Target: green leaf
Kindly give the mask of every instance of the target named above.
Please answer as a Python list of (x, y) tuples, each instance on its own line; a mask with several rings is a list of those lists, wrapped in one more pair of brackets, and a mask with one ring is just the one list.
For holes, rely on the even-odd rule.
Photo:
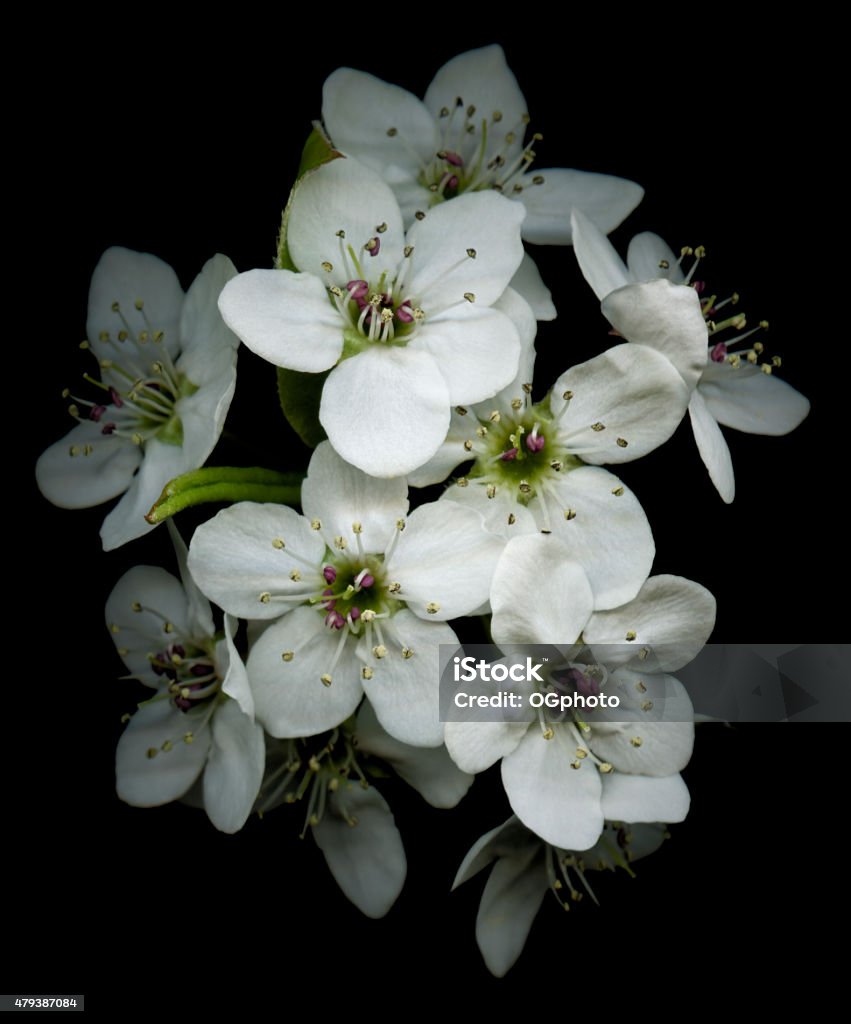
[(319, 421), (318, 415), (322, 389), (330, 371), (318, 373), (308, 373), (281, 368), (277, 368), (277, 379), (279, 399), (284, 415), (303, 442), (310, 447), (315, 447), (326, 438), (326, 434)]

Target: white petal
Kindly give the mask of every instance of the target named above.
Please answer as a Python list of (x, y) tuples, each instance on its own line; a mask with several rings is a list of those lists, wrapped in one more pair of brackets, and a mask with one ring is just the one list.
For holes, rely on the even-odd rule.
[(665, 355), (674, 365), (690, 390), (695, 387), (706, 366), (708, 335), (697, 292), (691, 287), (673, 284), (666, 280), (660, 279), (649, 282), (627, 285), (606, 296), (602, 303), (602, 311), (615, 329), (627, 340), (648, 346)]
[[(639, 204), (644, 194), (643, 188), (634, 182), (618, 177), (564, 168), (533, 168), (518, 180), (524, 189), (520, 198), (528, 213), (521, 230), (525, 241), (539, 244), (566, 245), (572, 242), (571, 211), (577, 208), (605, 234), (615, 229)], [(535, 178), (543, 178), (543, 183), (536, 185), (532, 183)]]
[(212, 742), (203, 779), (204, 806), (211, 821), (219, 830), (231, 834), (240, 830), (249, 817), (262, 781), (265, 762), (265, 749), (263, 729), (242, 712), (236, 701), (228, 700), (215, 711), (212, 721)]
[(510, 539), (498, 562), (491, 589), (492, 633), (495, 643), (544, 644), (574, 644), (593, 610), (593, 594), (585, 572), (571, 557), (569, 550), (551, 535), (531, 534)]
[[(613, 765), (616, 771), (658, 777), (670, 775), (685, 768), (691, 757), (694, 739), (693, 707), (687, 692), (678, 680), (666, 674), (621, 668), (612, 673), (606, 682), (605, 693), (620, 697), (620, 707), (606, 711), (596, 710), (588, 716), (592, 729), (588, 741), (595, 755)], [(604, 652), (595, 647), (597, 657), (604, 661)]]
[[(391, 189), (375, 172), (353, 158), (342, 158), (329, 161), (304, 176), (298, 183), (291, 203), (287, 231), (287, 241), (291, 258), (298, 269), (321, 278), (323, 284), (343, 287), (352, 279), (365, 279), (375, 285), (383, 273), (395, 276), (405, 242), (401, 212)], [(380, 248), (373, 257), (363, 247), (375, 238), (379, 238)], [(332, 268), (330, 272), (322, 266), (329, 262)], [(345, 231), (345, 238), (338, 237), (339, 231)], [(353, 249), (354, 257), (347, 251)]]
[(516, 816), (512, 815), (505, 822), (481, 836), (468, 851), (459, 867), (452, 885), (452, 891), (465, 882), (469, 880), (499, 857), (509, 855), (532, 846), (539, 847), (542, 842), (520, 823)]
[(507, 488), (498, 488), (494, 499), (488, 499), (485, 485), (481, 480), (471, 479), (465, 486), (451, 485), (441, 495), (441, 501), (448, 501), (474, 509), (482, 515), (485, 529), (507, 539), (539, 530), (534, 517), (527, 508), (517, 503), (513, 494), (509, 493)]
[[(210, 744), (210, 729), (199, 730), (206, 713), (202, 710), (185, 714), (177, 709), (167, 700), (160, 700), (143, 707), (133, 715), (118, 743), (116, 754), (116, 785), (119, 798), (129, 804), (142, 807), (157, 806), (173, 801), (185, 793), (203, 770)], [(193, 743), (183, 742), (184, 734), (196, 731)], [(161, 750), (166, 741), (171, 741), (172, 749)], [(149, 751), (158, 751), (150, 757)]]
[[(711, 593), (699, 584), (681, 577), (669, 575), (658, 575), (648, 579), (635, 599), (619, 608), (594, 613), (584, 632), (585, 641), (593, 647), (600, 647), (599, 660), (608, 665), (621, 664), (636, 658), (643, 647), (651, 651), (654, 670), (668, 672), (677, 670), (690, 662), (704, 646), (714, 628), (716, 603)], [(627, 642), (627, 634), (635, 637)]]
[[(176, 578), (162, 568), (142, 565), (131, 568), (118, 581), (107, 599), (105, 613), (107, 626), (114, 642), (131, 674), (146, 684), (155, 687), (163, 680), (153, 672), (148, 655), (163, 651), (170, 643), (191, 640), (195, 635), (184, 589)], [(171, 623), (172, 631), (167, 633), (163, 630), (166, 623)], [(134, 611), (134, 605), (142, 606), (139, 612)]]
[(612, 292), (626, 285), (630, 280), (629, 272), (612, 245), (601, 230), (579, 210), (574, 210), (571, 218), (573, 244), (576, 257), (583, 275), (594, 292), (601, 301)]
[(254, 720), (254, 700), (246, 668), (234, 642), (234, 637), (238, 627), (238, 620), (225, 612), (224, 619), (225, 640), (217, 645), (216, 655), (218, 660), (222, 658), (221, 651), (223, 642), (225, 647), (226, 666), (221, 690), (233, 699), (238, 705), (243, 713), (252, 721)]
[(511, 281), (511, 287), (524, 298), (533, 311), (536, 320), (543, 321), (551, 321), (556, 318), (557, 312), (550, 291), (545, 284), (535, 262), (529, 254), (525, 252), (523, 260)]
[(431, 163), (439, 146), (435, 120), (422, 102), (406, 90), (365, 73), (348, 68), (339, 68), (326, 79), (323, 88), (322, 119), (335, 146), (344, 152), (350, 153), (379, 173), (383, 173), (387, 165), (394, 165), (406, 171), (409, 177), (416, 178), (420, 172), (421, 165)]
[[(94, 271), (89, 292), (87, 324), (88, 337), (93, 344), (97, 342), (102, 331), (108, 332), (114, 340), (120, 331), (126, 329), (136, 335), (149, 329), (148, 324), (155, 330), (164, 332), (164, 343), (172, 356), (176, 356), (179, 345), (179, 323), (184, 296), (177, 276), (172, 268), (156, 256), (119, 247), (113, 247), (105, 250)], [(136, 309), (136, 301), (141, 299), (145, 306), (142, 311)], [(113, 310), (113, 303), (119, 303), (120, 313)]]
[(331, 303), (324, 282), (311, 273), (294, 273), (288, 270), (250, 270), (229, 281), (220, 294), (219, 307), (225, 323), (253, 352), (277, 366), (305, 372), (319, 372), (329, 369), (338, 361), (343, 347), (343, 321), (339, 312)]
[[(251, 649), (247, 663), (248, 676), (254, 696), (256, 718), (273, 737), (286, 738), (314, 735), (337, 726), (354, 712), (362, 696), (359, 664), (354, 654), (354, 641), (343, 632), (328, 629), (317, 609), (300, 607), (269, 626)], [(332, 685), (324, 685), (321, 676), (332, 675)], [(340, 642), (345, 645), (334, 665)], [(282, 658), (285, 652), (293, 652), (291, 660)]]
[[(277, 618), (295, 603), (306, 599), (322, 581), (319, 571), (325, 551), (325, 542), (304, 517), (283, 505), (244, 502), (225, 509), (195, 530), (190, 546), (188, 565), (194, 579), (204, 593), (230, 614), (247, 619)], [(292, 602), (262, 601), (260, 596), (265, 595), (292, 597)], [(290, 574), (295, 569), (305, 577), (302, 582), (291, 581)], [(308, 578), (311, 574), (304, 561), (316, 565), (315, 578)], [(276, 546), (275, 541), (284, 541), (284, 547)]]
[(692, 429), (701, 458), (709, 473), (710, 478), (724, 501), (729, 504), (735, 499), (735, 479), (731, 456), (728, 446), (721, 430), (698, 389), (692, 393), (689, 403), (689, 411)]
[(447, 721), (445, 725), (445, 743), (450, 756), (462, 771), (477, 774), (485, 770), (516, 749), (529, 727), (528, 721)]
[(541, 844), (524, 848), (511, 855), (500, 857), (489, 876), (483, 892), (476, 920), (476, 939), (486, 965), (494, 976), (503, 977), (519, 958), (549, 885), (545, 862), (546, 852)]
[[(408, 518), (407, 525), (387, 563), (387, 574), (402, 585), (399, 595), (416, 614), (431, 621), (449, 619), (470, 613), (487, 600), (495, 566), (504, 545), (502, 539), (486, 531), (480, 515), (474, 510), (450, 501), (431, 503), (418, 508)], [(427, 606), (435, 602), (440, 606), (430, 613)]]
[[(599, 467), (584, 466), (563, 474), (546, 500), (553, 532), (585, 570), (594, 593), (596, 609), (615, 607), (633, 598), (649, 575), (655, 551), (650, 525), (638, 499), (614, 475)], [(541, 522), (540, 506), (537, 500), (532, 507)], [(570, 519), (566, 517), (565, 510), (575, 513)]]
[[(645, 346), (622, 344), (570, 369), (557, 380), (550, 394), (550, 406), (554, 415), (560, 414), (565, 404), (563, 396), (566, 391), (573, 392), (568, 408), (559, 421), (559, 440), (572, 453), (591, 463), (619, 463), (633, 460), (647, 454), (669, 439), (682, 419), (688, 404), (689, 392), (677, 371), (664, 356)], [(594, 430), (591, 426), (603, 423), (605, 430)]]
[[(407, 240), (413, 247), (413, 272), (408, 292), (429, 318), (433, 317), (450, 307), (465, 303), (464, 293), (472, 293), (478, 305), (491, 306), (509, 285), (524, 256), (520, 227), (526, 211), (521, 204), (511, 202), (492, 191), (465, 194), (431, 209), (423, 220), (416, 221), (408, 233)], [(467, 255), (468, 249), (476, 252), (474, 258)]]
[(657, 778), (615, 773), (608, 774), (603, 780), (602, 806), (605, 817), (609, 820), (628, 822), (661, 822), (674, 823), (683, 821), (687, 815), (690, 803), (689, 791), (679, 775)]
[(342, 460), (328, 442), (321, 442), (310, 459), (307, 476), (302, 487), (302, 507), (307, 520), (319, 519), (321, 526), (320, 531), (328, 547), (333, 549), (335, 538), (343, 536), (354, 549), (356, 545), (352, 528), (354, 523), (361, 524), (360, 542), (366, 554), (383, 552), (395, 531), (397, 521), (404, 518), (408, 511), (407, 486), (403, 478), (381, 480), (368, 476)]
[[(163, 443), (155, 437), (144, 444), (144, 456), (139, 469), (123, 497), (105, 518), (100, 531), (104, 551), (113, 550), (152, 531), (156, 527), (146, 521), (145, 517), (159, 497), (168, 482), (185, 472), (198, 467), (199, 463), (189, 457), (189, 452), (181, 446)], [(214, 447), (215, 439), (209, 445), (210, 451)]]
[[(376, 642), (375, 634), (364, 636), (358, 647), (358, 656), (373, 672), (372, 678), (362, 680), (362, 685), (380, 723), (391, 736), (403, 743), (421, 747), (439, 747), (443, 742), (444, 727), (440, 719), (440, 700), (439, 685), (443, 667), (440, 656), (440, 645), (457, 648), (457, 638), (451, 628), (442, 621), (423, 622), (407, 609), (403, 609), (381, 624), (388, 654), (378, 660), (371, 651)], [(403, 649), (413, 650), (413, 655), (406, 658), (402, 653)]]
[[(497, 125), (489, 124), (488, 153), (495, 152), (501, 148), (505, 135), (512, 132), (521, 138), (525, 127), (523, 117), (527, 112), (526, 102), (513, 73), (508, 68), (502, 48), (497, 45), (490, 45), (463, 53), (453, 58), (440, 68), (426, 91), (424, 102), (434, 117), (439, 118), (444, 107), (452, 112), (459, 97), (465, 110), (471, 106), (477, 108), (471, 118), (479, 128), (483, 119), (491, 122), (495, 111), (503, 115)], [(455, 120), (461, 130), (464, 119), (456, 114)]]
[(423, 464), (436, 453), (448, 430), (450, 414), (449, 392), (433, 357), (424, 352), (375, 345), (341, 363), (330, 374), (323, 388), (319, 417), (331, 443), (343, 459), (365, 472), (378, 477), (402, 476)]
[(378, 757), (392, 766), (397, 774), (420, 793), (427, 802), (435, 807), (448, 808), (456, 806), (472, 785), (473, 776), (458, 769), (452, 761), (444, 746), (431, 748), (415, 747), (401, 742), (393, 737), (381, 726), (371, 704), (367, 700), (358, 713), (356, 733), (358, 750)]
[(424, 324), (408, 348), (428, 352), (434, 359), (446, 383), (450, 401), (453, 405), (478, 402), (494, 395), (516, 378), (520, 350), (518, 333), (511, 319), (494, 309), (466, 306)]
[(238, 347), (238, 339), (228, 328), (222, 319), (218, 306), (218, 299), (225, 285), (238, 274), (229, 257), (218, 254), (206, 263), (188, 290), (183, 306), (180, 325), (181, 353), (179, 367), (196, 386), (203, 386), (219, 377), (235, 364), (234, 350)]
[(401, 838), (388, 805), (374, 787), (364, 790), (357, 784), (346, 783), (329, 798), (329, 806), (318, 825), (313, 827), (313, 836), (324, 855), (329, 868), (346, 897), (368, 917), (380, 918), (389, 911), (402, 889), (406, 874), (406, 860)]
[(450, 424), (446, 437), (434, 456), (425, 463), (407, 474), (408, 486), (423, 487), (442, 482), (461, 462), (468, 461), (470, 457), (463, 445), (469, 434), (470, 419), (453, 409), (451, 413)]
[(772, 436), (785, 435), (797, 427), (809, 413), (810, 402), (786, 382), (755, 367), (743, 364), (736, 368), (727, 363), (709, 362), (699, 383), (699, 390), (712, 416), (720, 423), (744, 432)]
[(644, 232), (633, 237), (628, 247), (627, 260), (630, 275), (633, 281), (640, 282), (663, 278), (674, 284), (683, 284), (685, 277), (680, 266), (679, 259), (661, 237), (651, 232)]
[[(502, 761), (502, 780), (513, 810), (525, 825), (547, 842), (565, 849), (580, 851), (592, 847), (602, 831), (604, 821), (600, 805), (601, 783), (599, 773), (590, 758), (580, 760), (575, 757), (576, 744), (567, 729), (556, 725), (552, 739), (545, 739), (540, 729), (530, 727), (519, 746)], [(571, 769), (571, 762), (578, 762), (579, 769)]]
[[(43, 496), (55, 506), (72, 509), (93, 507), (115, 497), (127, 490), (142, 459), (142, 448), (127, 441), (102, 434), (102, 425), (93, 422), (79, 424), (60, 440), (49, 447), (39, 458), (36, 465), (36, 482)], [(87, 446), (91, 447), (90, 454), (83, 454)]]
[(172, 517), (167, 522), (167, 529), (174, 548), (181, 581), (185, 594), (188, 607), (189, 620), (196, 636), (212, 637), (216, 632), (210, 603), (199, 590), (188, 569), (188, 549)]

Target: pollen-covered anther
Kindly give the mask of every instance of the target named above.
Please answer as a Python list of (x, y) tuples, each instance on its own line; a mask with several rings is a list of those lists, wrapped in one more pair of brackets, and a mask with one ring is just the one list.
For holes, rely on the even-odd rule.
[(572, 769), (579, 769), (581, 766), (581, 762), (578, 760), (574, 760), (570, 762), (570, 765)]
[(523, 402), (520, 398), (516, 398), (511, 400), (511, 408), (515, 411), (519, 411), (523, 406)]
[(488, 484), (486, 490), (486, 492), (488, 499), (492, 499), (496, 497), (497, 489), (494, 484)]
[(410, 648), (403, 646), (401, 651), (403, 659), (409, 659), (413, 657), (414, 651)]
[(265, 591), (258, 595), (258, 600), (260, 603), (267, 604), (271, 601), (271, 592)]
[(134, 613), (141, 613), (143, 609), (141, 604), (138, 600), (131, 603), (131, 607)]
[(187, 731), (183, 736), (183, 742), (190, 746), (194, 741), (194, 735), (191, 731)]
[(619, 497), (624, 495), (625, 491), (624, 486), (620, 486), (613, 488), (611, 492), (614, 496)]
[(643, 680), (639, 680), (635, 685), (635, 687), (638, 692), (643, 694), (647, 691), (647, 687)]
[(652, 701), (648, 699), (642, 702), (640, 706), (642, 711), (649, 712), (654, 706)]
[(383, 644), (379, 644), (372, 647), (372, 653), (375, 658), (379, 660), (384, 658), (387, 653), (387, 648)]
[(587, 757), (588, 753), (587, 749), (581, 748), (577, 748), (575, 753), (577, 758), (581, 760)]
[(291, 662), (294, 658), (294, 653), (291, 649), (286, 651), (282, 652), (281, 657), (284, 662)]
[(598, 766), (599, 771), (604, 774), (610, 774), (613, 770), (613, 764), (606, 762), (601, 762)]
[(472, 451), (474, 444), (472, 440), (468, 439), (463, 442), (464, 450), (468, 452)]
[(642, 738), (638, 736), (633, 736), (630, 740), (631, 745), (635, 748), (641, 747), (643, 742)]
[(352, 522), (352, 530), (353, 534), (357, 535), (362, 534), (363, 530), (362, 523), (358, 521)]
[(440, 610), (441, 605), (437, 602), (432, 601), (426, 605), (426, 609), (427, 613), (432, 615), (437, 614)]
[(458, 406), (454, 409), (459, 415), (464, 416), (468, 414), (467, 408), (462, 406)]
[(631, 642), (635, 640), (637, 635), (635, 631), (629, 630), (625, 636), (626, 641)]
[(333, 269), (332, 263), (328, 261), (323, 261), (321, 264), (322, 269), (327, 273), (331, 273)]
[(294, 582), (299, 582), (302, 578), (300, 571), (298, 569), (294, 569), (290, 571), (289, 576), (290, 580)]
[(330, 673), (326, 673), (320, 676), (320, 680), (324, 686), (328, 687), (332, 685), (333, 680)]
[(396, 594), (400, 592), (402, 588), (401, 583), (397, 582), (391, 582), (388, 587), (388, 592), (392, 594)]
[(455, 482), (456, 486), (463, 488), (469, 486), (469, 480), (465, 477), (459, 477)]
[(526, 481), (524, 480), (519, 483), (519, 490), (522, 494), (527, 495), (531, 493), (532, 489), (531, 485)]
[(152, 747), (147, 749), (146, 753), (147, 759), (152, 759), (158, 755), (159, 751), (157, 748)]
[(369, 623), (373, 621), (376, 617), (376, 612), (370, 609), (365, 609), (362, 613), (361, 617), (364, 623)]
[(473, 304), (476, 300), (475, 294), (471, 292), (465, 292), (463, 297), (466, 301)]
[(485, 425), (481, 425), (475, 431), (476, 435), (480, 438), (484, 438), (488, 434), (488, 429)]
[(509, 513), (507, 520), (507, 525), (514, 525), (516, 522), (516, 517), (514, 513)]
[(550, 462), (550, 466), (555, 472), (559, 472), (562, 470), (563, 466), (562, 462), (558, 460), (553, 460)]
[(376, 226), (376, 232), (380, 234), (387, 232), (388, 226), (386, 222), (382, 222), (382, 223)]
[(575, 509), (571, 508), (564, 509), (564, 517), (566, 521), (570, 521), (576, 518), (577, 513)]
[(760, 366), (762, 372), (767, 375), (772, 375), (772, 367), (769, 363), (765, 363)]
[(342, 536), (335, 536), (333, 540), (334, 547), (340, 550), (346, 549), (348, 545), (346, 539)]
[(619, 437), (616, 441), (617, 446), (624, 448), (628, 447), (628, 443), (626, 439)]
[(605, 430), (605, 425), (601, 422), (597, 422), (591, 425), (591, 429), (596, 432), (600, 432)]

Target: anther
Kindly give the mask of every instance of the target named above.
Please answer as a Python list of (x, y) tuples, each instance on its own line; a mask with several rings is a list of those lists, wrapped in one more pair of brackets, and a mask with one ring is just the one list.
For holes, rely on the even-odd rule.
[(261, 593), (258, 597), (258, 601), (261, 603), (268, 604), (271, 600), (271, 596), (270, 592), (266, 591)]
[(640, 706), (642, 711), (646, 712), (650, 711), (653, 707), (653, 702), (650, 700), (644, 700)]
[(565, 520), (570, 521), (576, 518), (576, 510), (572, 508), (568, 508), (564, 510), (564, 516)]
[(514, 525), (516, 522), (516, 517), (513, 513), (509, 513), (507, 520), (508, 525)]
[(611, 493), (615, 496), (620, 497), (626, 492), (623, 486), (619, 486), (612, 489)]
[(626, 439), (619, 437), (616, 441), (617, 445), (622, 448), (625, 448), (629, 445)]
[(468, 258), (475, 259), (477, 255), (477, 251), (473, 248), (468, 248), (466, 251)]
[(299, 582), (302, 578), (300, 571), (297, 569), (293, 569), (289, 574), (290, 580), (294, 582)]
[(437, 602), (429, 602), (426, 606), (427, 613), (433, 615), (439, 612), (440, 608), (440, 604)]
[(282, 652), (281, 656), (283, 661), (288, 663), (292, 661), (294, 657), (294, 652), (290, 650)]
[(613, 765), (607, 762), (603, 762), (598, 765), (599, 771), (604, 774), (610, 774), (613, 770)]
[(638, 748), (642, 746), (643, 740), (638, 736), (630, 738), (630, 742), (633, 747)]
[(386, 133), (388, 137), (394, 137), (398, 134), (398, 130), (394, 127), (391, 127), (387, 129)]
[(496, 486), (493, 484), (488, 484), (486, 490), (487, 498), (491, 499), (495, 498), (496, 494)]
[(600, 432), (605, 430), (605, 426), (602, 422), (597, 422), (591, 425), (591, 429), (596, 432)]
[(374, 674), (373, 669), (368, 666), (362, 666), (361, 671), (361, 675), (362, 679), (367, 680), (372, 679)]
[(320, 676), (320, 680), (325, 687), (330, 687), (332, 683), (332, 677), (328, 672)]
[(401, 652), (404, 659), (409, 659), (413, 656), (414, 652), (413, 650), (407, 647), (403, 647)]
[(330, 273), (333, 269), (333, 265), (328, 261), (323, 261), (321, 264), (322, 268), (325, 272)]
[(474, 303), (476, 300), (475, 294), (471, 292), (465, 292), (463, 298), (470, 303)]
[(375, 658), (379, 660), (384, 658), (387, 653), (387, 649), (383, 644), (379, 644), (372, 648), (372, 653)]

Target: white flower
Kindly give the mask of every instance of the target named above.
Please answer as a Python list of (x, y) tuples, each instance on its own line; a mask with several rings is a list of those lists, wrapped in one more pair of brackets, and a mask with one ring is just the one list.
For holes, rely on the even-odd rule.
[(434, 459), (408, 477), (416, 487), (440, 481), (459, 463), (474, 458), (476, 464), (442, 496), (480, 510), (489, 529), (508, 537), (540, 530), (554, 533), (571, 551), (590, 579), (598, 608), (617, 606), (633, 598), (649, 574), (655, 550), (649, 524), (637, 499), (618, 478), (597, 464), (622, 463), (643, 456), (668, 439), (686, 411), (689, 391), (666, 358), (644, 346), (623, 344), (561, 374), (544, 401), (532, 403), (530, 396), (534, 353), (530, 345), (524, 350), (518, 379), (493, 399), (453, 413), (449, 434)]
[(286, 244), (299, 274), (286, 270), (254, 270), (240, 275), (224, 289), (219, 303), (224, 319), (248, 347), (277, 366), (308, 372), (331, 371), (323, 387), (319, 419), (336, 451), (348, 462), (377, 477), (401, 476), (431, 458), (446, 435), (451, 405), (485, 399), (507, 384), (515, 376), (520, 348), (516, 329), (509, 317), (495, 308), (523, 256), (519, 227), (524, 208), (503, 202), (493, 194), (470, 195), (452, 206), (434, 210), (404, 233), (399, 206), (391, 190), (378, 176), (354, 160), (341, 158), (328, 162), (300, 180), (289, 213)]
[(513, 816), (501, 825), (480, 837), (465, 856), (453, 884), (453, 890), (490, 865), (494, 864), (483, 891), (476, 920), (476, 939), (486, 965), (494, 976), (503, 977), (519, 958), (544, 897), (549, 890), (565, 909), (583, 897), (577, 883), (596, 901), (585, 872), (623, 869), (633, 875), (629, 864), (659, 849), (666, 835), (665, 826), (658, 824), (637, 824), (629, 827), (607, 822), (597, 843), (578, 858), (575, 852), (547, 845)]
[(72, 396), (71, 412), (80, 423), (41, 455), (36, 467), (37, 484), (46, 498), (62, 508), (86, 508), (125, 494), (105, 520), (100, 531), (104, 549), (109, 551), (154, 529), (143, 519), (170, 479), (203, 465), (219, 438), (235, 387), (237, 340), (222, 322), (216, 303), (220, 290), (237, 272), (228, 258), (219, 254), (208, 261), (185, 296), (173, 269), (155, 256), (112, 247), (105, 252), (94, 271), (89, 296), (86, 346), (99, 361), (101, 381), (86, 378), (97, 387), (93, 400)]
[[(382, 175), (395, 191), (407, 224), (417, 213), (451, 198), (491, 188), (523, 205), (527, 213), (522, 229), (524, 240), (542, 244), (570, 244), (571, 238), (570, 212), (574, 206), (583, 210), (607, 232), (612, 230), (639, 204), (644, 192), (637, 184), (619, 178), (568, 169), (531, 169), (540, 135), (536, 133), (524, 144), (529, 118), (525, 99), (499, 45), (491, 45), (455, 56), (437, 72), (422, 101), (405, 90), (362, 72), (343, 67), (330, 75), (323, 88), (323, 121), (336, 147), (351, 154)], [(530, 302), (539, 319), (553, 319), (556, 311), (531, 259), (526, 257), (522, 279), (512, 283)]]
[(583, 571), (554, 537), (526, 536), (510, 541), (495, 571), (491, 594), (493, 638), (497, 644), (555, 644), (564, 654), (549, 661), (546, 687), (565, 694), (618, 696), (619, 707), (585, 710), (574, 719), (571, 711), (549, 723), (526, 699), (517, 711), (499, 721), (476, 721), (477, 712), (470, 712), (467, 721), (446, 722), (445, 739), (450, 755), (462, 770), (479, 773), (502, 758), (502, 778), (511, 806), (522, 822), (547, 842), (566, 849), (586, 850), (598, 840), (605, 819), (651, 822), (683, 820), (689, 807), (688, 791), (678, 773), (689, 761), (693, 740), (693, 712), (683, 686), (669, 673), (689, 662), (705, 643), (714, 624), (715, 601), (700, 585), (675, 576), (651, 577), (632, 602), (611, 611), (593, 611), (593, 597)]
[[(725, 502), (731, 503), (736, 491), (731, 455), (718, 423), (749, 433), (776, 436), (785, 434), (796, 428), (809, 412), (809, 401), (789, 385), (772, 374), (775, 366), (780, 366), (779, 357), (759, 364), (765, 346), (758, 341), (749, 348), (738, 347), (757, 330), (745, 331), (734, 340), (718, 341), (719, 333), (726, 328), (742, 331), (746, 324), (743, 313), (718, 321), (718, 311), (736, 301), (732, 298), (719, 301), (714, 297), (700, 301), (696, 287), (689, 287), (701, 253), (687, 250), (678, 258), (660, 237), (650, 232), (634, 236), (629, 246), (626, 266), (603, 234), (578, 213), (574, 218), (575, 251), (584, 275), (603, 304), (603, 311), (624, 336), (659, 350), (673, 363), (691, 390), (689, 409), (692, 428), (697, 446), (711, 479)], [(648, 330), (638, 337), (627, 333), (629, 302), (639, 303), (636, 295), (647, 296), (651, 288), (663, 302), (696, 306), (711, 326), (699, 349), (690, 331), (675, 337)], [(687, 275), (680, 266), (686, 253), (698, 257)], [(687, 304), (682, 292), (691, 291), (696, 297)]]
[(504, 541), (484, 530), (480, 514), (451, 503), (424, 504), (409, 516), (406, 481), (374, 479), (343, 462), (326, 441), (312, 455), (302, 494), (303, 516), (284, 506), (243, 503), (224, 510), (194, 532), (189, 559), (192, 574), (203, 591), (229, 613), (248, 619), (276, 619), (251, 646), (247, 667), (258, 718), (272, 736), (288, 738), (318, 734), (348, 719), (366, 693), (385, 729), (398, 740), (422, 747), (442, 744), (442, 726), (438, 718), (439, 644), (458, 644), (446, 620), (472, 612), (487, 599), (491, 576)]
[(368, 702), (363, 704), (357, 718), (319, 737), (269, 741), (269, 764), (257, 808), (262, 814), (284, 802), (306, 804), (305, 833), (309, 827), (333, 875), (346, 896), (366, 915), (377, 919), (389, 911), (402, 889), (406, 873), (406, 860), (402, 841), (388, 804), (370, 781), (375, 757), (390, 766), (434, 807), (454, 807), (472, 785), (473, 777), (460, 771), (449, 758), (445, 748), (414, 748), (401, 743), (385, 733)]
[(226, 637), (217, 641), (209, 603), (200, 594), (185, 569), (185, 547), (174, 533), (183, 584), (163, 569), (151, 566), (134, 566), (118, 582), (106, 602), (106, 620), (114, 642), (131, 675), (157, 692), (138, 708), (119, 741), (116, 756), (117, 795), (128, 804), (145, 807), (161, 805), (183, 797), (201, 777), (203, 804), (210, 819), (219, 830), (232, 833), (242, 828), (250, 813), (264, 773), (264, 732), (236, 698), (246, 691), (245, 669), (232, 642), (232, 622), (226, 622)]

